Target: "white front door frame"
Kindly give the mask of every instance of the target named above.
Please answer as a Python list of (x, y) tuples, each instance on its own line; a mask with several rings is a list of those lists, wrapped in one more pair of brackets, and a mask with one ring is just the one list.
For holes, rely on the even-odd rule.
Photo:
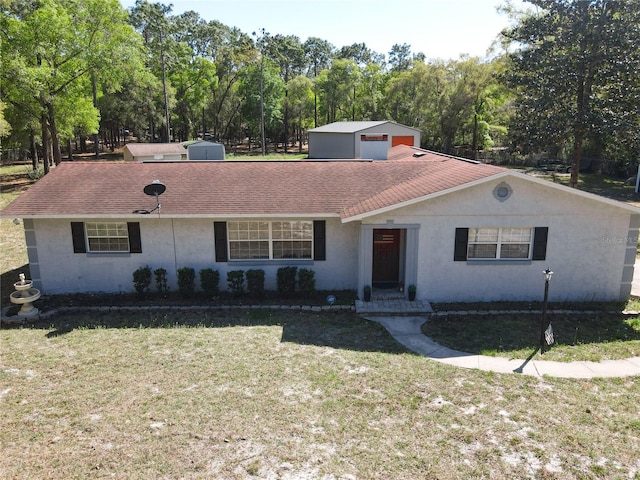
[[(400, 267), (404, 274), (404, 278), (405, 286), (416, 285), (418, 269), (419, 237), (420, 224), (397, 224), (392, 221), (382, 224), (365, 224), (361, 225), (360, 234), (359, 257), (358, 266), (358, 292), (359, 298), (364, 298), (363, 293), (364, 286), (368, 285), (371, 286), (372, 280), (373, 244), (373, 231), (380, 229), (400, 229), (405, 231), (405, 246), (404, 265)], [(405, 296), (407, 289), (405, 288)]]

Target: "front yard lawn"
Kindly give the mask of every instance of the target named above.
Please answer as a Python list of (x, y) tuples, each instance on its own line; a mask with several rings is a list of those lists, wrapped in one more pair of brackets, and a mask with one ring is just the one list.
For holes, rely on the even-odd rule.
[[(477, 354), (525, 359), (529, 357), (539, 345), (541, 322), (541, 314), (515, 313), (493, 314), (450, 315), (439, 317), (434, 317), (422, 327), (423, 333), (442, 345), (458, 350)], [(548, 319), (552, 325), (555, 343), (544, 355), (543, 360), (568, 361), (599, 361), (613, 359), (623, 359), (640, 355), (640, 316), (602, 311), (590, 314), (565, 313), (548, 315)]]
[(257, 310), (65, 314), (33, 327), (0, 330), (2, 353), (0, 357), (0, 471), (3, 478), (129, 478), (236, 479), (259, 478), (305, 479), (526, 478), (636, 478), (640, 473), (637, 453), (640, 449), (640, 383), (637, 378), (578, 380), (543, 378), (469, 370), (444, 365), (407, 352), (377, 324), (366, 321), (349, 312), (337, 313)]

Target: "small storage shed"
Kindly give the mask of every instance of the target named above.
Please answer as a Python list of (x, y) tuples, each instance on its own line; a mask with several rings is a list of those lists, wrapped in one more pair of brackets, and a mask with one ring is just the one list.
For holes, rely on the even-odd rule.
[(223, 144), (219, 143), (204, 141), (199, 141), (191, 144), (187, 147), (188, 153), (188, 160), (193, 161), (225, 160), (225, 149)]
[(125, 161), (138, 161), (142, 162), (153, 161), (178, 161), (186, 159), (187, 149), (180, 143), (129, 143), (124, 146), (123, 151)]
[(386, 159), (388, 149), (396, 145), (420, 146), (420, 130), (388, 121), (356, 121), (354, 122), (336, 122), (309, 130), (309, 158), (324, 159), (353, 159), (358, 158), (380, 160)]

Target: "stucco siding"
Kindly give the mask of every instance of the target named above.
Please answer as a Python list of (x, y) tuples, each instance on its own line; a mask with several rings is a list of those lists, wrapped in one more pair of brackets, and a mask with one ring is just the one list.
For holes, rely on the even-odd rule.
[[(417, 259), (408, 260), (417, 262), (418, 297), (432, 301), (540, 300), (544, 286), (542, 271), (549, 266), (554, 272), (550, 292), (550, 299), (575, 301), (618, 300), (621, 296), (631, 214), (615, 207), (514, 178), (507, 180), (513, 192), (507, 200), (501, 202), (494, 195), (494, 189), (500, 182), (490, 182), (368, 219), (365, 223), (386, 224), (389, 220), (399, 224), (419, 223), (420, 252)], [(460, 227), (549, 227), (545, 261), (517, 261), (493, 262), (454, 261), (454, 246), (455, 230)]]
[(203, 268), (213, 268), (220, 272), (220, 290), (227, 290), (226, 273), (231, 270), (265, 269), (265, 288), (275, 290), (277, 269), (286, 264), (314, 270), (316, 278), (316, 289), (349, 289), (357, 287), (357, 264), (358, 228), (354, 225), (343, 225), (335, 218), (326, 220), (326, 261), (279, 262), (275, 261), (215, 263), (213, 219), (170, 219), (149, 217), (139, 218), (142, 248), (142, 254), (99, 254), (73, 253), (73, 245), (69, 220), (33, 220), (35, 246), (31, 254), (39, 260), (38, 267), (39, 278), (43, 279), (37, 287), (47, 294), (83, 292), (133, 292), (132, 275), (137, 268), (149, 265), (153, 270), (161, 267), (167, 269), (168, 285), (171, 290), (177, 290), (176, 270), (182, 267), (194, 268), (196, 275), (196, 289), (200, 289), (198, 272)]

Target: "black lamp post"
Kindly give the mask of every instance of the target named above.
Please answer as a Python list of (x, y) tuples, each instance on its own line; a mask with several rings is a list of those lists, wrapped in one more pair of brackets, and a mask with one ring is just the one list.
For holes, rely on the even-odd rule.
[(548, 299), (549, 283), (554, 272), (553, 272), (548, 268), (542, 273), (544, 274), (545, 282), (544, 300), (542, 314), (541, 322), (540, 339), (540, 348), (541, 354), (544, 354), (546, 341), (545, 340), (545, 331), (547, 327), (547, 315)]

